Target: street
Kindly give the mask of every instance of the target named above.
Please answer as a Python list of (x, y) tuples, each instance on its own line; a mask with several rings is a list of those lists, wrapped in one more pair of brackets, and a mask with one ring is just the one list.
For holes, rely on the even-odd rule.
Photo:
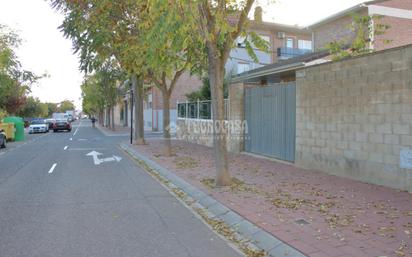
[(74, 122), (71, 133), (64, 132), (33, 135), (34, 139), (20, 147), (3, 151), (0, 157), (0, 257), (46, 256), (129, 257), (140, 256), (144, 257), (165, 256), (183, 257), (188, 256), (240, 256), (240, 254), (213, 232), (189, 210), (171, 195), (167, 190), (140, 168), (116, 146), (121, 141), (126, 141), (128, 137), (106, 137), (88, 121)]

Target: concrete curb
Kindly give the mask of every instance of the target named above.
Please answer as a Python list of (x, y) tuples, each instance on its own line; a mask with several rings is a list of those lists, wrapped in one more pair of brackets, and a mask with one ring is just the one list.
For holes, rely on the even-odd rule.
[(144, 156), (127, 144), (121, 143), (120, 147), (138, 161), (144, 162), (147, 166), (156, 171), (159, 175), (177, 188), (181, 190), (194, 200), (196, 201), (195, 205), (202, 207), (208, 214), (209, 218), (221, 220), (227, 225), (236, 233), (243, 238), (259, 248), (267, 252), (270, 257), (306, 257), (305, 255), (257, 226), (245, 219), (241, 216), (202, 191), (195, 187), (158, 164), (154, 161)]

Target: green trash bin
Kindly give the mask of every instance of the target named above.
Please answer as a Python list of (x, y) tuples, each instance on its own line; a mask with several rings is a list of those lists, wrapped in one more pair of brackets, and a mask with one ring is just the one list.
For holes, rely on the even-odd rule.
[(24, 130), (24, 123), (23, 119), (19, 117), (15, 117), (11, 116), (12, 117), (7, 117), (3, 119), (3, 122), (8, 123), (14, 123), (15, 129), (15, 141), (23, 141), (25, 137)]

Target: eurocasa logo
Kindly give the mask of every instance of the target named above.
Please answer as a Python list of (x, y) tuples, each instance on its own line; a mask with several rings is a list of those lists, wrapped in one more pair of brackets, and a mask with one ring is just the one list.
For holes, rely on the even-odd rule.
[(243, 120), (231, 120), (229, 121), (225, 120), (207, 121), (185, 120), (184, 125), (188, 132), (196, 134), (211, 134), (215, 133), (215, 134), (238, 135), (248, 134), (248, 126), (247, 121)]
[(248, 126), (247, 121), (243, 120), (233, 120), (229, 121), (223, 120), (219, 121), (205, 120), (181, 120), (177, 123), (171, 123), (167, 128), (171, 134), (175, 134), (179, 138), (183, 139), (196, 140), (211, 139), (215, 136), (221, 139), (224, 135), (228, 140), (243, 140), (247, 139), (248, 130)]

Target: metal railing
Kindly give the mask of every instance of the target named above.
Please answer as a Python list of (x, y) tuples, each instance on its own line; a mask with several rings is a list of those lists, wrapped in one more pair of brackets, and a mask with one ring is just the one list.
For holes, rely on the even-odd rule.
[(286, 59), (291, 58), (307, 54), (312, 52), (312, 50), (308, 49), (293, 48), (283, 47), (281, 48), (277, 48), (277, 56)]
[[(212, 119), (212, 109), (211, 102), (212, 101), (208, 100), (207, 101), (187, 102), (189, 101), (183, 102), (177, 102), (177, 110), (178, 118), (187, 119), (204, 119), (208, 120)], [(227, 120), (229, 115), (228, 110), (228, 99), (225, 99), (224, 102), (225, 116), (225, 120)]]

